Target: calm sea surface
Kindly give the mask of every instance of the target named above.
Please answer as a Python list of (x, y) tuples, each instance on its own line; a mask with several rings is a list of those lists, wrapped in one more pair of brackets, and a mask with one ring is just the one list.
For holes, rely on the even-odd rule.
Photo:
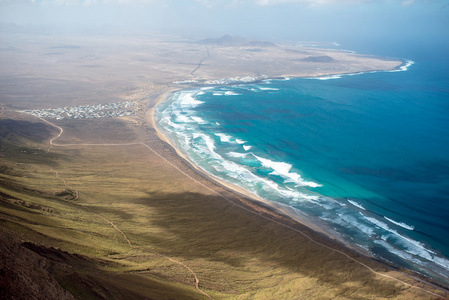
[(258, 83), (227, 86), (200, 87), (175, 93), (157, 109), (158, 122), (165, 133), (199, 166), (209, 173), (235, 184), (265, 199), (293, 207), (334, 234), (343, 241), (364, 249), (379, 258), (401, 267), (411, 268), (447, 285), (449, 274), (449, 64), (439, 61), (416, 61), (405, 71), (369, 73), (337, 78), (270, 80)]

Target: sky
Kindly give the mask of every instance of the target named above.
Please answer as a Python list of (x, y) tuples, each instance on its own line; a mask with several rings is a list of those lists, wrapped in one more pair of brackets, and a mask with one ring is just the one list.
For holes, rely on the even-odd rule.
[(449, 0), (188, 0), (0, 0), (0, 23), (11, 23), (71, 33), (82, 32), (86, 33), (104, 30), (120, 33), (169, 33), (192, 38), (217, 37), (226, 34), (237, 36), (274, 40), (338, 42), (343, 45), (393, 43), (399, 41), (406, 42), (419, 41), (426, 43), (449, 41)]

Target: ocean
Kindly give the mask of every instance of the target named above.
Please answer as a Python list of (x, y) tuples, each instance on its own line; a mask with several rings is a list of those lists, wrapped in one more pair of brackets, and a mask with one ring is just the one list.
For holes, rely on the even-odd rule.
[(309, 220), (317, 224), (347, 244), (398, 267), (410, 269), (425, 275), (442, 284), (449, 285), (449, 66), (448, 60), (424, 59), (419, 57), (407, 60), (403, 70), (317, 78), (294, 78), (282, 80), (266, 80), (255, 83), (197, 87), (173, 93), (168, 100), (158, 106), (156, 116), (160, 128), (193, 162), (210, 174), (241, 187), (264, 199), (290, 207)]

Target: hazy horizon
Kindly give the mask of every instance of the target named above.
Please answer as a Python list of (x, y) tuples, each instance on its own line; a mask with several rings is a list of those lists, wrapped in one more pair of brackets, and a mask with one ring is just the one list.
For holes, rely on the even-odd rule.
[(381, 43), (389, 44), (402, 43), (406, 44), (420, 42), (447, 46), (449, 38), (449, 2), (441, 0), (428, 1), (424, 0), (291, 0), (198, 0), (192, 1), (170, 0), (68, 0), (0, 0), (0, 20), (3, 31), (7, 31), (8, 23), (30, 28), (36, 33), (46, 33), (51, 32), (65, 34), (116, 33), (124, 34), (139, 33), (156, 33), (177, 35), (189, 38), (214, 37), (228, 35), (274, 40), (336, 42), (347, 48), (362, 46), (366, 48)]

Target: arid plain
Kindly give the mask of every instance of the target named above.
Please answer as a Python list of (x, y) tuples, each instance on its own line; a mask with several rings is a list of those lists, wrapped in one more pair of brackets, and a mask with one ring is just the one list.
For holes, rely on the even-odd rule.
[[(189, 86), (173, 82), (190, 82), (196, 84), (239, 77), (258, 79), (288, 76), (311, 76), (395, 69), (402, 61), (353, 54), (349, 52), (299, 47), (292, 43), (274, 44), (228, 38), (201, 42), (162, 36), (104, 36), (12, 35), (2, 34), (0, 52), (0, 267), (0, 298), (37, 299), (271, 299), (436, 299), (449, 297), (446, 291), (411, 274), (407, 274), (357, 253), (260, 203), (218, 184), (191, 166), (159, 137), (151, 120), (151, 109), (171, 91)], [(132, 102), (129, 115), (109, 107), (110, 117), (89, 118), (76, 107), (76, 116), (61, 112), (61, 119), (32, 115), (23, 111), (86, 106), (93, 111), (106, 104)]]

